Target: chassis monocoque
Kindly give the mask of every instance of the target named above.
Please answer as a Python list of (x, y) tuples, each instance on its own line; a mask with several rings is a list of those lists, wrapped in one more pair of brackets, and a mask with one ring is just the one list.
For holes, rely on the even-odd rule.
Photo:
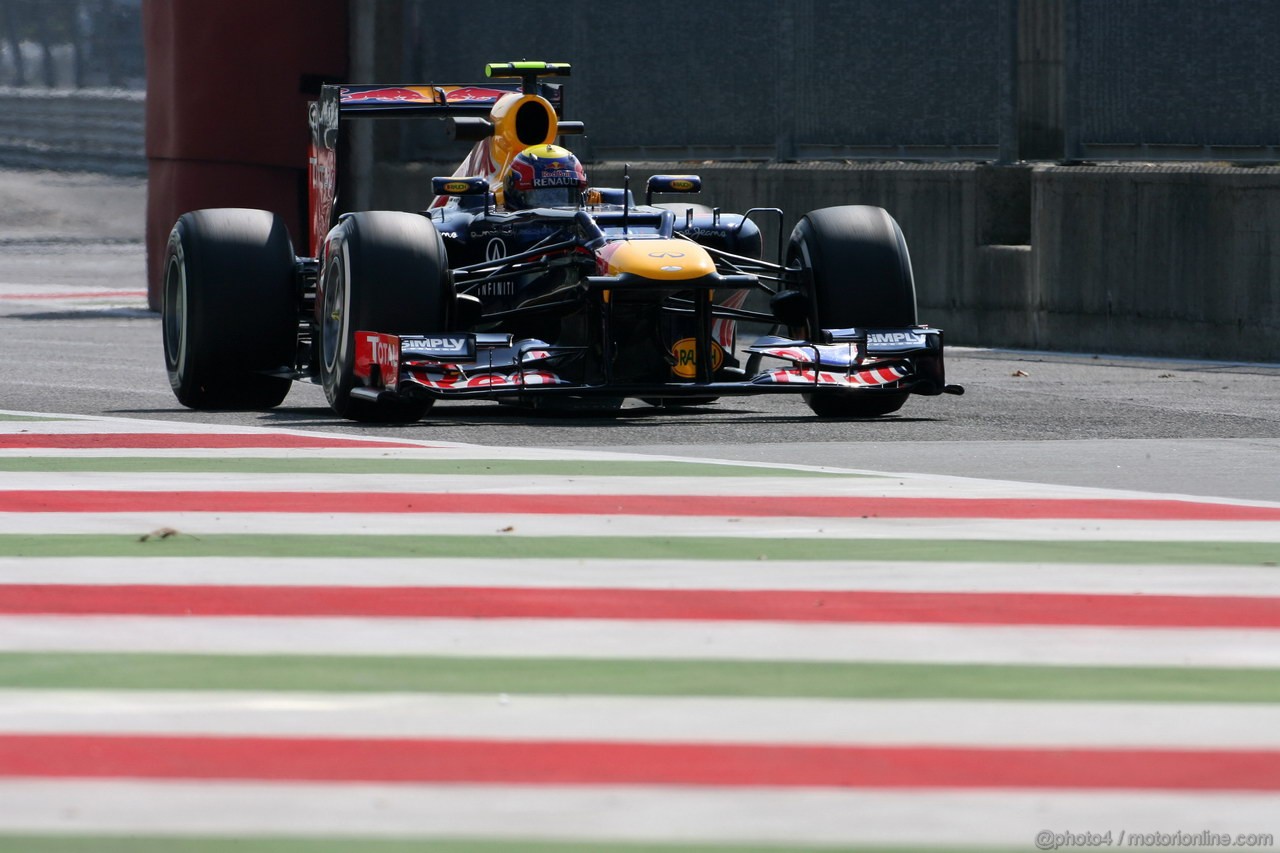
[[(817, 209), (802, 216), (783, 244), (782, 211), (762, 208), (735, 215), (695, 204), (653, 201), (653, 196), (698, 192), (702, 183), (696, 175), (654, 175), (644, 183), (644, 204), (637, 203), (628, 177), (621, 188), (590, 188), (574, 206), (508, 211), (500, 205), (502, 179), (516, 153), (582, 129), (559, 118), (560, 88), (539, 78), (568, 75), (566, 64), (522, 62), (488, 65), (490, 78), (519, 78), (521, 83), (466, 86), (332, 86), (311, 109), (311, 255), (298, 257), (280, 217), (262, 210), (212, 209), (183, 214), (171, 233), (163, 294), (163, 331), (169, 379), (179, 402), (193, 408), (270, 408), (282, 402), (295, 379), (320, 383), (333, 410), (346, 417), (377, 420), (418, 419), (436, 399), (484, 398), (550, 408), (614, 409), (627, 397), (668, 405), (706, 402), (727, 395), (799, 393), (818, 416), (877, 416), (897, 411), (910, 396), (962, 392), (944, 381), (942, 331), (918, 324), (913, 276), (905, 240), (894, 218), (881, 208), (855, 205)], [(434, 202), (425, 212), (377, 211), (336, 214), (338, 131), (343, 118), (446, 117), (454, 137), (475, 142), (470, 155), (453, 176), (433, 179)], [(777, 221), (778, 244), (766, 260), (761, 227), (769, 218)]]

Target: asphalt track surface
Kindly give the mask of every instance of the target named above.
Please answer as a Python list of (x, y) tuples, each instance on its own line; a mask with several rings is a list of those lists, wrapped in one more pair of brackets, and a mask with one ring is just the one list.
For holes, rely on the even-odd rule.
[(543, 416), (491, 403), (440, 403), (417, 425), (365, 426), (335, 418), (317, 387), (297, 384), (281, 407), (271, 412), (191, 412), (175, 403), (163, 371), (159, 317), (144, 307), (143, 181), (74, 174), (0, 172), (0, 360), (0, 408), (235, 425), (269, 426), (474, 443), (497, 447), (572, 447), (751, 461), (771, 461), (887, 471), (916, 472), (1262, 500), (1280, 499), (1280, 365), (1166, 360), (1089, 354), (1036, 353), (955, 347), (948, 352), (948, 380), (967, 387), (964, 397), (915, 398), (896, 416), (869, 420), (825, 421), (814, 418), (800, 399), (787, 396), (724, 399), (714, 405), (679, 411), (659, 410), (631, 400), (617, 418)]

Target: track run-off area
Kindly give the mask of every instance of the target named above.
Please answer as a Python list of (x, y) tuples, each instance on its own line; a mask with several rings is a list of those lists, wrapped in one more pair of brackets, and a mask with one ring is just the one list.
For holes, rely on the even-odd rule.
[(1044, 839), (1143, 837), (1146, 848), (1273, 848), (1280, 828), (1280, 503), (989, 480), (554, 449), (509, 448), (292, 430), (7, 411), (0, 415), (0, 851), (563, 851), (1032, 850)]

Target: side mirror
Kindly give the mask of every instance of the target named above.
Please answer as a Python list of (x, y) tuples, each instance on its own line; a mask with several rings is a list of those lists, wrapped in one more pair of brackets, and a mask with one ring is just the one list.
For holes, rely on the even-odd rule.
[(652, 175), (646, 183), (646, 204), (652, 204), (652, 197), (654, 193), (669, 193), (692, 194), (701, 192), (701, 178), (696, 175)]
[(432, 177), (432, 188), (435, 195), (460, 196), (485, 195), (490, 189), (488, 181), (482, 177)]

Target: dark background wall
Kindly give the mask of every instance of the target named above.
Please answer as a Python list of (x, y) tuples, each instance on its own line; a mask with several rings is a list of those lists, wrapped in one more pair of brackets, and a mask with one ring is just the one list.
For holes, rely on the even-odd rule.
[[(583, 153), (601, 161), (620, 157), (796, 160), (863, 158), (994, 159), (1003, 141), (1008, 159), (1071, 159), (1092, 157), (1275, 160), (1280, 139), (1280, 50), (1280, 5), (1271, 0), (894, 0), (686, 2), (663, 0), (645, 2), (647, 24), (637, 24), (632, 0), (566, 0), (557, 15), (497, 0), (444, 5), (426, 0), (382, 0), (377, 16), (403, 22), (376, 51), (407, 80), (436, 81), (472, 80), (487, 61), (526, 57), (573, 61), (571, 112), (589, 123)], [(405, 157), (430, 158), (439, 140), (417, 135), (402, 152)], [(482, 21), (484, 38), (470, 38)]]
[[(406, 80), (472, 80), (488, 61), (523, 58), (561, 59), (575, 63), (568, 97), (572, 116), (587, 121), (588, 135), (580, 146), (588, 157), (602, 160), (632, 157), (783, 159), (879, 154), (906, 146), (934, 149), (937, 156), (958, 156), (969, 151), (993, 157), (997, 140), (999, 47), (990, 36), (999, 26), (1003, 0), (896, 0), (892, 3), (747, 0), (690, 4), (681, 0), (647, 0), (644, 25), (637, 23), (634, 4), (620, 0), (563, 3), (564, 15), (543, 15), (536, 9), (493, 0), (446, 5), (410, 0), (403, 3)], [(457, 39), (482, 20), (495, 22), (482, 39)], [(408, 155), (430, 157), (434, 150), (422, 140)]]
[[(1280, 4), (1266, 0), (1075, 0), (1074, 97), (1079, 138), (1085, 152), (1102, 145), (1175, 146), (1170, 152), (1146, 151), (1147, 155), (1194, 157), (1201, 146), (1257, 146), (1269, 148), (1272, 160), (1280, 140), (1280, 51), (1276, 50), (1280, 26)], [(1123, 154), (1118, 148), (1106, 153)]]

